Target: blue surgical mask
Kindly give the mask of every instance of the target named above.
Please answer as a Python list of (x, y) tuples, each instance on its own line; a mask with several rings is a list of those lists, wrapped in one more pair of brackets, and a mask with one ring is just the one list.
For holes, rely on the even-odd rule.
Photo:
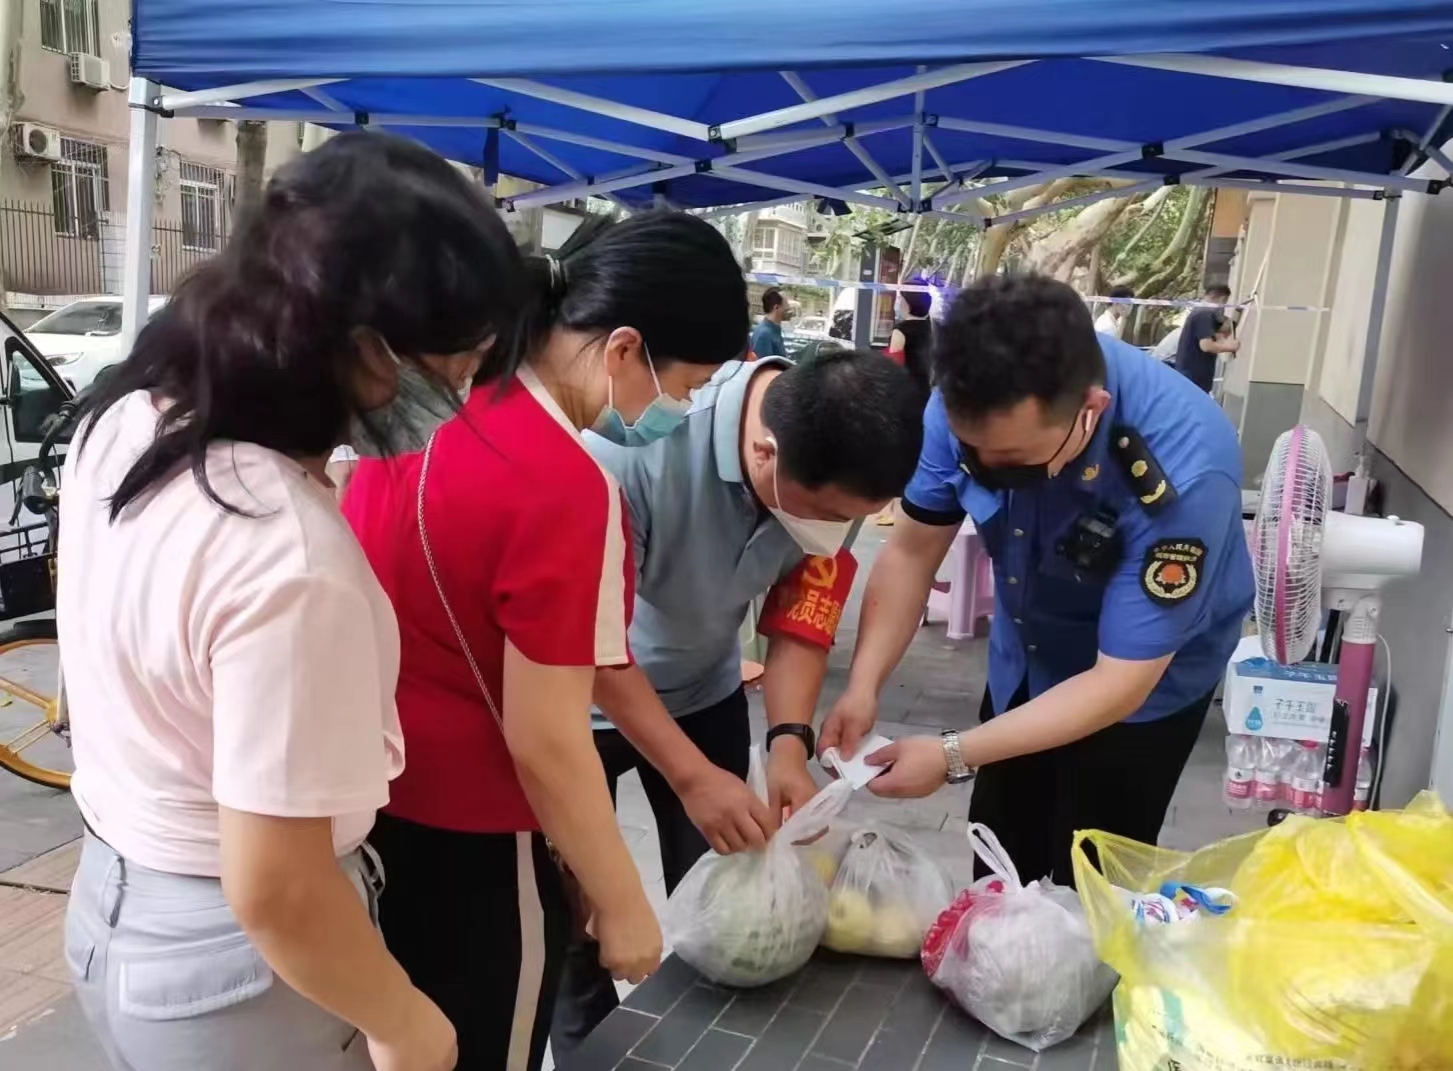
[(646, 446), (671, 434), (684, 420), (692, 405), (690, 399), (675, 399), (662, 390), (649, 353), (643, 342), (643, 351), (658, 393), (633, 424), (628, 424), (613, 403), (613, 379), (608, 378), (608, 400), (589, 430), (611, 442), (624, 447)]

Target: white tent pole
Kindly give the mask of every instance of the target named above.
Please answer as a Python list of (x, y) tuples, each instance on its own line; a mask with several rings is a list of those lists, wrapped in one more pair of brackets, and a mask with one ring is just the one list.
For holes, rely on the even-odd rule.
[(598, 176), (580, 181), (549, 187), (503, 199), (504, 206), (514, 209), (533, 206), (554, 204), (582, 196), (602, 196), (607, 193), (686, 176), (696, 172), (695, 163), (671, 167), (649, 164), (626, 169), (625, 173), (613, 176)]
[(1112, 167), (1142, 159), (1143, 155), (1141, 148), (1106, 155), (1079, 163), (1061, 166), (985, 186), (936, 194), (931, 200), (933, 208), (940, 208), (989, 194), (999, 194), (1051, 181), (1055, 179), (1080, 175), (1098, 168)]
[(302, 93), (331, 111), (352, 113), (354, 110), (343, 104), (320, 86), (310, 86), (301, 88)]
[(1255, 170), (1315, 181), (1347, 182), (1356, 184), (1394, 188), (1415, 192), (1435, 192), (1428, 181), (1387, 174), (1382, 175), (1345, 169), (1301, 164), (1285, 160), (1273, 160), (1186, 149), (1166, 151), (1165, 158), (1230, 170)]
[[(922, 207), (922, 179), (925, 125), (924, 118), (925, 93), (922, 89), (914, 95), (914, 121), (912, 130), (911, 173), (909, 197), (911, 210), (917, 213)], [(925, 73), (928, 67), (921, 65), (917, 68), (919, 74)]]
[(1401, 198), (1392, 196), (1386, 198), (1373, 284), (1355, 416), (1355, 426), (1365, 442), (1370, 420), (1372, 397), (1384, 318), (1386, 301)]
[[(854, 136), (845, 137), (843, 142), (846, 147), (881, 185), (885, 187), (905, 208), (908, 203), (907, 197), (876, 160), (857, 139), (857, 135), (878, 132), (869, 128), (876, 124), (854, 124)], [(780, 75), (804, 102), (811, 103), (819, 99), (801, 76), (791, 71), (780, 71)], [(757, 139), (771, 137), (771, 134), (743, 135), (735, 141), (739, 149), (747, 147)], [(830, 112), (818, 117), (820, 121), (831, 127), (839, 125), (836, 115)], [(891, 128), (880, 126), (879, 130)]]
[(1111, 152), (1132, 148), (1139, 148), (1139, 143), (1125, 141), (1075, 135), (1020, 126), (963, 119), (940, 115), (936, 123), (939, 128), (952, 131), (1013, 138), (1028, 141), (1067, 146), (1103, 152)]
[(1221, 177), (1221, 169), (1214, 169), (1215, 175), (1209, 171), (1192, 173), (1181, 177), (1180, 184), (1190, 186), (1205, 186), (1215, 188), (1229, 188), (1278, 193), (1351, 199), (1380, 200), (1386, 195), (1382, 189), (1360, 189), (1337, 186), (1319, 186), (1296, 183), (1272, 182)]
[(132, 77), (129, 89), (130, 123), (128, 151), (127, 209), (123, 258), (122, 329), (120, 339), (120, 352), (128, 354), (147, 318), (151, 284), (152, 230), (155, 196), (156, 156), (159, 116), (149, 107), (158, 87), (148, 80)]
[(697, 213), (704, 219), (710, 219), (728, 215), (735, 215), (743, 212), (761, 210), (799, 202), (804, 199), (799, 194), (756, 202), (720, 207)]
[(192, 92), (156, 95), (154, 90), (152, 99), (147, 102), (163, 111), (175, 112), (179, 109), (200, 105), (223, 103), (253, 97), (334, 84), (345, 80), (338, 78), (296, 78), (247, 83)]
[(986, 226), (999, 226), (1035, 217), (1050, 211), (1086, 206), (1110, 198), (1130, 196), (1140, 192), (1154, 189), (1163, 185), (1163, 181), (1158, 178), (1140, 183), (1134, 186), (1107, 189), (1033, 208), (1007, 213), (1003, 215), (986, 218), (984, 222)]
[(957, 177), (945, 158), (939, 151), (925, 129), (923, 141), (924, 147), (946, 181), (951, 182), (956, 181)]
[(1198, 75), (1283, 85), (1337, 93), (1354, 93), (1383, 98), (1453, 105), (1453, 84), (1425, 79), (1277, 64), (1214, 56), (1183, 54), (1152, 54), (1092, 57), (1102, 62)]
[(515, 122), (512, 129), (537, 137), (581, 146), (671, 165), (694, 163), (694, 158), (685, 155), (617, 142), (525, 122)]
[(777, 131), (735, 139), (726, 146), (734, 153), (767, 148), (803, 148), (840, 141), (855, 141), (861, 137), (886, 131), (910, 127), (914, 121), (911, 115), (872, 121), (851, 125), (830, 123), (823, 129), (800, 129)]
[(818, 196), (849, 201), (893, 211), (901, 210), (900, 204), (895, 200), (810, 182), (770, 175), (730, 166), (718, 166), (714, 164), (710, 173), (718, 177), (770, 189), (778, 189), (788, 192), (795, 192), (808, 196)]
[(516, 130), (505, 129), (504, 134), (515, 142), (552, 166), (572, 180), (583, 180), (586, 176), (581, 172), (535, 142), (526, 135), (520, 133)]
[(471, 80), (480, 84), (608, 117), (702, 141), (710, 140), (707, 125), (667, 114), (525, 79), (513, 78), (477, 78)]
[(172, 110), (170, 117), (204, 119), (221, 121), (254, 120), (286, 122), (310, 122), (322, 124), (351, 123), (354, 113), (335, 112), (318, 108), (274, 109), (221, 104), (217, 105), (198, 105)]
[(725, 140), (818, 118), (822, 116), (908, 95), (918, 92), (964, 81), (1025, 65), (1033, 60), (1018, 60), (960, 64), (942, 68), (800, 104), (721, 124), (713, 130), (716, 139)]
[[(1444, 126), (1453, 110), (1453, 104), (1440, 109), (1438, 115), (1430, 125), (1427, 131), (1417, 143), (1417, 147), (1420, 152), (1425, 152), (1439, 132)], [(1400, 173), (1407, 174), (1416, 169), (1420, 161), (1417, 154), (1412, 154), (1403, 166)]]
[(1425, 154), (1427, 158), (1439, 164), (1449, 176), (1453, 178), (1453, 160), (1437, 146), (1432, 145), (1430, 136), (1421, 136), (1409, 131), (1397, 131), (1399, 137), (1415, 145), (1420, 153)]

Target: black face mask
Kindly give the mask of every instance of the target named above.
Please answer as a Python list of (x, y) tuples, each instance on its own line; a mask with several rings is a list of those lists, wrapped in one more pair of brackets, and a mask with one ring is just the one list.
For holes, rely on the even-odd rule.
[(992, 491), (1022, 491), (1051, 479), (1049, 466), (1066, 446), (1075, 432), (1076, 423), (1072, 423), (1069, 431), (1048, 460), (1043, 463), (987, 466), (981, 461), (973, 447), (960, 442), (960, 468), (986, 489)]

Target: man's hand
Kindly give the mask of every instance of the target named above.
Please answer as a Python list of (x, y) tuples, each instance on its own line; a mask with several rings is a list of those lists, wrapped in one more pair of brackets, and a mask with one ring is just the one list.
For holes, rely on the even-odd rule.
[(796, 736), (784, 735), (774, 739), (769, 754), (766, 774), (769, 796), (768, 809), (774, 818), (780, 818), (784, 811), (795, 813), (816, 795), (818, 788), (807, 767), (809, 755), (802, 739)]
[(867, 783), (869, 791), (879, 796), (898, 798), (916, 798), (931, 795), (947, 782), (948, 765), (941, 738), (936, 736), (914, 736), (901, 739), (867, 756), (864, 760), (868, 765), (891, 768)]
[(870, 692), (856, 691), (850, 687), (834, 704), (823, 724), (818, 743), (819, 758), (830, 747), (837, 747), (842, 758), (846, 760), (853, 757), (861, 740), (874, 728), (877, 715), (877, 697)]
[(687, 814), (716, 852), (725, 855), (748, 849), (761, 849), (778, 826), (777, 811), (770, 810), (741, 779), (713, 764), (703, 761), (698, 771), (681, 785), (674, 786)]

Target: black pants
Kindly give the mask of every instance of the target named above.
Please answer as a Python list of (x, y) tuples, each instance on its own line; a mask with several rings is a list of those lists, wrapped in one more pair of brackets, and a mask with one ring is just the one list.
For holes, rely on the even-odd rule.
[[(968, 820), (985, 824), (997, 835), (1025, 883), (1049, 875), (1056, 884), (1074, 886), (1070, 850), (1075, 830), (1100, 829), (1155, 845), (1176, 786), (1203, 724), (1213, 693), (1208, 693), (1181, 710), (1154, 722), (1118, 723), (1069, 745), (984, 766), (978, 773), (971, 796)], [(993, 703), (986, 687), (980, 715), (982, 722), (993, 717)], [(1027, 686), (1021, 684), (1008, 708), (1028, 702)]]
[(571, 916), (560, 874), (540, 833), (473, 834), (444, 830), (381, 814), (369, 839), (384, 863), (386, 885), (380, 901), (380, 923), (387, 946), (405, 969), (414, 985), (436, 1002), (457, 1029), (460, 1071), (537, 1071), (541, 1067), (571, 925)]
[[(597, 731), (596, 739), (613, 799), (620, 776), (637, 769), (656, 821), (666, 892), (670, 894), (694, 863), (710, 848), (664, 777), (616, 730)], [(551, 1033), (552, 1053), (557, 1065), (619, 1004), (610, 974), (600, 966), (598, 945), (589, 941), (572, 945), (567, 956)], [(750, 729), (745, 691), (740, 688), (724, 700), (705, 709), (676, 720), (681, 729), (712, 763), (744, 779), (748, 774), (750, 749)]]

